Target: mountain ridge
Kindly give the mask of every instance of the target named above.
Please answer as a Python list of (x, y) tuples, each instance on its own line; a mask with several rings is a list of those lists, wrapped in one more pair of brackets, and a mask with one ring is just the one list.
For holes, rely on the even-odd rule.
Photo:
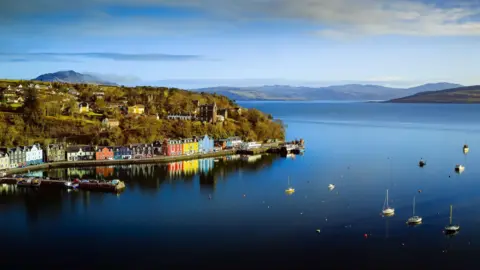
[(408, 96), (390, 100), (385, 103), (460, 103), (480, 103), (480, 85), (474, 85), (472, 86), (466, 86), (447, 89), (435, 91), (429, 91), (421, 92)]
[(357, 84), (335, 85), (323, 87), (311, 87), (283, 85), (266, 85), (254, 87), (237, 87), (219, 86), (215, 87), (194, 89), (196, 91), (221, 94), (236, 100), (389, 100), (414, 94), (425, 91), (440, 90), (448, 89), (462, 86), (462, 85), (444, 82), (430, 83), (408, 88), (399, 88), (383, 86), (371, 84)]
[(32, 80), (35, 80), (33, 81), (52, 82), (77, 83), (98, 84), (102, 85), (106, 85), (119, 86), (116, 83), (105, 80), (93, 75), (79, 73), (72, 70), (65, 70), (63, 71), (59, 71), (51, 73), (47, 73), (40, 75)]

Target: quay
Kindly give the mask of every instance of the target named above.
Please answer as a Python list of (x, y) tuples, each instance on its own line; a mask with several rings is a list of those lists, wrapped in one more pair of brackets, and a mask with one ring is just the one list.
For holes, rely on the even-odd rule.
[[(97, 180), (88, 180), (78, 181), (78, 186), (73, 186), (70, 181), (62, 180), (55, 180), (39, 178), (19, 178), (5, 177), (0, 179), (0, 184), (20, 186), (26, 188), (54, 188), (67, 189), (76, 188), (84, 190), (106, 192), (120, 192), (125, 189), (125, 185), (123, 181), (119, 181), (101, 182)], [(33, 179), (38, 182), (38, 185), (34, 185), (30, 182), (26, 182)], [(20, 183), (29, 183), (23, 185)], [(68, 182), (71, 185), (67, 185)]]

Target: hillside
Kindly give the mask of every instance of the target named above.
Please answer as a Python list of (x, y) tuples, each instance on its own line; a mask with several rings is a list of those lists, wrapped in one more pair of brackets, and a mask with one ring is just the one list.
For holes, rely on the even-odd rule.
[(221, 94), (235, 100), (389, 100), (395, 98), (403, 97), (424, 91), (440, 90), (452, 88), (461, 86), (461, 85), (449, 83), (432, 83), (410, 88), (394, 88), (375, 85), (369, 85), (353, 84), (322, 87), (300, 87), (285, 85), (277, 85), (253, 87), (218, 87), (195, 89), (195, 91)]
[[(173, 88), (151, 87), (131, 87), (103, 86), (87, 84), (49, 83), (33, 83), (29, 81), (0, 80), (0, 130), (5, 131), (0, 133), (0, 146), (28, 145), (37, 142), (45, 144), (54, 141), (65, 140), (72, 143), (103, 145), (122, 145), (136, 143), (149, 143), (166, 138), (185, 138), (207, 134), (217, 139), (233, 136), (240, 136), (246, 140), (261, 141), (269, 139), (284, 139), (285, 131), (282, 123), (271, 116), (254, 109), (245, 109), (240, 107), (233, 101), (221, 95), (194, 92)], [(200, 105), (210, 105), (217, 104), (219, 115), (222, 109), (226, 117), (217, 121), (196, 119), (190, 120), (171, 120), (167, 116), (180, 115), (195, 116), (199, 111)], [(109, 122), (101, 121), (108, 117)]]
[(49, 73), (41, 75), (35, 78), (34, 81), (49, 82), (54, 82), (75, 83), (86, 83), (90, 84), (109, 85), (118, 85), (115, 83), (107, 81), (92, 75), (79, 73), (72, 70), (67, 71), (60, 71), (53, 73)]
[(409, 96), (388, 101), (390, 103), (480, 103), (480, 85), (475, 86), (461, 87), (450, 89), (443, 90), (439, 91), (428, 91), (419, 93)]

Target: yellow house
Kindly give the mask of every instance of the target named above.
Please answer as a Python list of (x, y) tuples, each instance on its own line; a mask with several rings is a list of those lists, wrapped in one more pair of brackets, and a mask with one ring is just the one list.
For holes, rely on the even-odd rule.
[(195, 154), (199, 152), (199, 146), (198, 142), (193, 139), (184, 139), (183, 142), (183, 153), (186, 154)]
[(128, 107), (128, 113), (131, 114), (143, 114), (145, 110), (145, 106), (143, 105), (136, 105)]
[(79, 105), (79, 113), (88, 113), (89, 111), (89, 104), (86, 102), (81, 102)]

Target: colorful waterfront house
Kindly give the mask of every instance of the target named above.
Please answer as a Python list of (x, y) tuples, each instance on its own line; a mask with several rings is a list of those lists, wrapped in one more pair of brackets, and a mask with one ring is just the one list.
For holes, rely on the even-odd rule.
[(114, 152), (112, 148), (110, 147), (102, 147), (100, 146), (96, 148), (95, 159), (98, 160), (113, 160), (114, 158)]
[(67, 160), (70, 161), (91, 160), (95, 160), (95, 154), (96, 152), (93, 146), (71, 146), (67, 148), (66, 152)]
[(64, 161), (66, 160), (66, 156), (65, 147), (63, 144), (51, 144), (46, 147), (45, 156), (45, 161), (48, 162), (53, 162)]
[(144, 114), (145, 110), (145, 106), (143, 105), (132, 105), (134, 106), (129, 106), (128, 109), (128, 113), (131, 114)]
[(154, 148), (153, 144), (133, 144), (129, 146), (132, 151), (132, 157), (135, 158), (149, 158), (153, 157), (154, 149)]
[(35, 144), (31, 146), (29, 146), (27, 147), (26, 158), (26, 162), (27, 166), (30, 165), (37, 165), (43, 163), (43, 151), (40, 145), (39, 144)]
[(162, 147), (163, 144), (162, 141), (155, 141), (153, 144), (153, 152), (154, 156), (162, 155), (163, 154)]
[(10, 161), (8, 153), (5, 148), (5, 150), (0, 150), (0, 171), (9, 169), (10, 167)]
[(177, 140), (165, 139), (162, 147), (163, 155), (170, 156), (175, 156), (182, 155), (183, 153), (183, 144), (182, 140)]
[(18, 146), (14, 148), (4, 149), (2, 149), (2, 152), (4, 152), (8, 154), (9, 160), (9, 164), (10, 168), (17, 168), (21, 167), (26, 166), (26, 156), (27, 148), (25, 147)]
[(197, 141), (195, 140), (197, 139), (187, 138), (189, 139), (184, 139), (182, 140), (183, 154), (185, 155), (189, 155), (198, 153), (199, 146)]
[(123, 146), (119, 146), (117, 147), (113, 147), (114, 157), (115, 160), (130, 159), (132, 158), (132, 151), (129, 147)]
[(205, 173), (206, 173), (213, 169), (214, 165), (214, 159), (212, 158), (208, 158), (206, 159), (200, 159), (199, 162), (199, 168), (200, 172)]
[(225, 148), (239, 148), (243, 142), (240, 137), (228, 137), (230, 138), (220, 140), (221, 142), (225, 142), (225, 143), (221, 145), (225, 145)]
[(198, 151), (201, 153), (206, 153), (213, 152), (214, 144), (214, 140), (207, 135), (206, 135), (198, 139)]

